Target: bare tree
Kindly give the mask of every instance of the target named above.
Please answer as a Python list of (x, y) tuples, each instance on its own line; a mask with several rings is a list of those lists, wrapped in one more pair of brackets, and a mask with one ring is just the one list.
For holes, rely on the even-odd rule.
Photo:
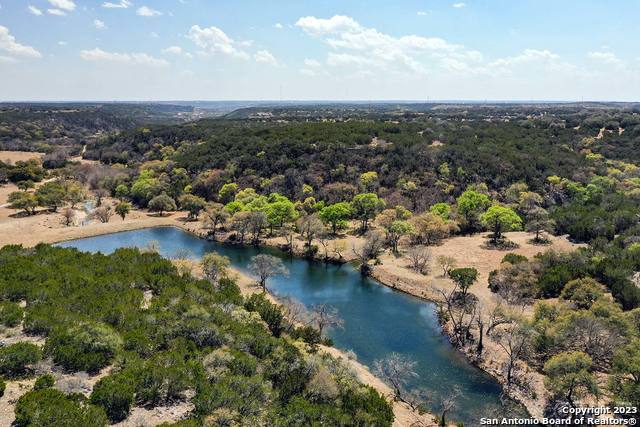
[(286, 252), (291, 253), (293, 252), (294, 246), (295, 231), (294, 227), (290, 224), (285, 224), (280, 230), (286, 242), (286, 249), (285, 247)]
[(252, 243), (257, 244), (263, 229), (267, 226), (268, 222), (266, 214), (263, 212), (255, 211), (257, 212), (249, 212), (248, 220), (248, 224), (249, 230), (252, 235)]
[(331, 247), (332, 251), (335, 255), (338, 260), (342, 260), (343, 258), (343, 253), (346, 249), (346, 244), (344, 240), (333, 240), (332, 243)]
[(218, 226), (223, 225), (227, 221), (229, 217), (229, 213), (225, 210), (223, 205), (218, 203), (209, 203), (203, 212), (202, 217), (203, 227), (209, 230), (209, 234), (215, 241), (215, 237)]
[(269, 278), (280, 275), (287, 275), (288, 271), (280, 259), (271, 255), (261, 254), (253, 257), (248, 269), (259, 278), (259, 283), (263, 290), (265, 293), (267, 289), (266, 285)]
[(437, 257), (436, 261), (441, 268), (443, 273), (441, 277), (446, 277), (448, 276), (450, 271), (455, 268), (457, 263), (455, 259), (455, 258), (449, 256), (441, 255)]
[(294, 298), (288, 296), (283, 298), (279, 301), (281, 305), (283, 314), (288, 323), (287, 332), (291, 332), (295, 328), (296, 324), (305, 324), (310, 322), (309, 318), (310, 314), (306, 307), (299, 301)]
[(415, 369), (417, 363), (413, 360), (407, 357), (397, 353), (392, 353), (383, 359), (376, 360), (374, 363), (374, 374), (392, 387), (394, 394), (394, 400), (404, 402), (404, 389), (407, 383), (413, 378), (417, 378), (418, 375)]
[(229, 258), (214, 252), (210, 252), (202, 257), (201, 264), (205, 277), (215, 284), (222, 278), (226, 277), (228, 273), (228, 269), (231, 264)]
[(454, 408), (460, 394), (459, 388), (454, 386), (452, 390), (448, 394), (441, 396), (439, 404), (440, 410), (440, 414), (438, 417), (438, 427), (446, 427), (447, 423), (446, 418), (449, 412)]
[(344, 322), (339, 316), (336, 308), (327, 304), (320, 304), (312, 307), (311, 318), (311, 323), (317, 328), (321, 335), (325, 329), (334, 328), (343, 328)]
[(452, 325), (452, 330), (454, 343), (461, 347), (465, 346), (470, 335), (471, 324), (473, 324), (477, 314), (476, 301), (471, 298), (459, 298), (460, 294), (458, 285), (454, 281), (455, 287), (451, 290), (439, 289), (435, 290), (442, 296), (442, 301), (438, 304), (439, 310), (439, 315), (442, 321), (446, 322), (450, 321)]
[(407, 257), (409, 260), (411, 269), (421, 274), (428, 274), (429, 270), (429, 264), (431, 260), (432, 256), (431, 252), (427, 247), (420, 246), (410, 248), (407, 252)]
[(311, 250), (311, 246), (314, 238), (322, 234), (326, 231), (324, 224), (320, 218), (316, 214), (312, 214), (301, 217), (297, 222), (297, 227), (299, 232), (305, 241), (305, 246), (308, 251)]
[(384, 233), (374, 230), (365, 233), (365, 240), (362, 246), (357, 250), (354, 245), (352, 249), (360, 265), (360, 270), (363, 275), (369, 275), (371, 272), (371, 267), (368, 262), (371, 260), (377, 259), (381, 253), (384, 247), (386, 239)]
[(512, 315), (505, 308), (501, 303), (498, 303), (491, 311), (489, 314), (489, 321), (486, 332), (486, 336), (491, 336), (492, 332), (500, 325), (513, 323), (514, 319)]
[(237, 235), (238, 241), (242, 244), (244, 243), (245, 237), (249, 229), (250, 221), (250, 212), (241, 211), (234, 214), (231, 220), (231, 228), (235, 231)]
[(76, 217), (76, 213), (74, 209), (70, 208), (65, 208), (62, 212), (62, 221), (65, 226), (69, 226), (73, 224)]
[(517, 322), (503, 329), (496, 336), (498, 345), (503, 349), (507, 356), (507, 360), (504, 367), (506, 376), (507, 386), (508, 387), (514, 382), (514, 371), (518, 362), (525, 354), (531, 333), (529, 328)]
[(110, 207), (102, 206), (97, 208), (92, 212), (93, 216), (103, 223), (108, 223), (110, 219), (114, 214), (114, 213)]
[(94, 190), (94, 194), (96, 198), (96, 206), (101, 208), (103, 199), (109, 196), (109, 191), (103, 188), (98, 188)]
[(150, 240), (145, 247), (141, 249), (142, 252), (151, 253), (160, 253), (160, 243), (156, 240)]
[(330, 234), (325, 232), (324, 233), (320, 233), (317, 237), (318, 242), (322, 246), (323, 250), (323, 259), (326, 263), (329, 259), (329, 252)]

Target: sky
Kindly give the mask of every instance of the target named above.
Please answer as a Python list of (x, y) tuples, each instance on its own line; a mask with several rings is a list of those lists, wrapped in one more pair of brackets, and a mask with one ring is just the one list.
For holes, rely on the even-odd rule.
[(0, 101), (42, 101), (279, 100), (471, 100), (640, 101), (640, 24), (640, 0), (200, 0), (0, 0)]

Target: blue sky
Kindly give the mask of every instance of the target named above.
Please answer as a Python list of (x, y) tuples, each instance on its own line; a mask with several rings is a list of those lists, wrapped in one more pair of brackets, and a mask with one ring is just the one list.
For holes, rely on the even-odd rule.
[(640, 25), (640, 0), (448, 0), (237, 0), (231, 1), (201, 0), (0, 0), (0, 100), (270, 100), (279, 99), (308, 100), (435, 100), (439, 99), (496, 100), (640, 100)]

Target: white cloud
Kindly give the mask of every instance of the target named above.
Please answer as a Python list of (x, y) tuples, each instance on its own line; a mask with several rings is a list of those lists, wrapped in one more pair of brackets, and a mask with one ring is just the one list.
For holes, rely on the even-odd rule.
[(138, 65), (143, 65), (157, 67), (162, 67), (170, 64), (164, 59), (157, 59), (145, 53), (121, 53), (105, 51), (99, 48), (96, 48), (91, 50), (82, 50), (80, 53), (81, 58), (87, 61), (102, 62), (110, 62), (131, 64)]
[(58, 45), (62, 46), (66, 46), (68, 43), (65, 41), (58, 41)]
[(38, 8), (32, 5), (29, 5), (28, 7), (28, 11), (32, 14), (38, 16), (39, 16), (43, 15), (43, 11)]
[(66, 12), (62, 11), (64, 10), (56, 9), (51, 9), (51, 8), (47, 10), (48, 13), (55, 16), (66, 16)]
[(603, 63), (609, 65), (617, 66), (618, 67), (622, 67), (626, 64), (621, 59), (617, 57), (614, 53), (606, 51), (595, 51), (587, 53), (589, 58)]
[(103, 3), (102, 7), (105, 8), (128, 8), (132, 6), (132, 5), (131, 1), (127, 0), (121, 0), (121, 1), (117, 3), (111, 2), (107, 2)]
[(274, 23), (274, 28), (278, 29), (282, 29), (285, 27), (280, 23), (276, 23), (275, 25)]
[(269, 51), (265, 50), (260, 50), (254, 54), (254, 60), (259, 63), (263, 63), (271, 65), (276, 66), (278, 65), (278, 61), (276, 59)]
[[(361, 67), (374, 67), (389, 70), (418, 72), (425, 73), (432, 66), (444, 65), (444, 58), (451, 58), (461, 61), (476, 61), (482, 58), (478, 51), (468, 51), (463, 46), (451, 43), (441, 38), (412, 35), (397, 37), (382, 33), (375, 29), (365, 27), (350, 17), (338, 15), (328, 19), (323, 19), (310, 16), (301, 18), (297, 21), (296, 25), (308, 34), (315, 37), (320, 38), (335, 50), (329, 56), (328, 60), (330, 65), (351, 65)], [(334, 52), (342, 50), (348, 52)]]
[(457, 2), (452, 5), (453, 8), (457, 8), (458, 9), (466, 7), (466, 3), (462, 2)]
[(525, 49), (521, 54), (515, 56), (497, 59), (488, 65), (494, 67), (509, 67), (525, 63), (538, 62), (548, 62), (560, 59), (559, 55), (555, 54), (548, 50)]
[(99, 30), (102, 30), (107, 28), (106, 24), (102, 21), (98, 19), (95, 19), (93, 22), (94, 27)]
[(12, 36), (8, 28), (0, 25), (0, 50), (5, 52), (13, 56), (23, 57), (30, 58), (41, 58), (42, 54), (34, 48), (30, 46), (20, 44), (16, 41), (14, 36)]
[(317, 76), (317, 72), (311, 69), (303, 68), (301, 70), (300, 68), (300, 73), (304, 75), (312, 77)]
[(432, 12), (428, 11), (418, 11), (417, 14), (419, 16), (427, 16)]
[(314, 59), (308, 59), (308, 58), (304, 60), (304, 62), (305, 66), (310, 67), (320, 67), (321, 65), (321, 64), (318, 60)]
[(183, 52), (182, 48), (178, 46), (171, 46), (162, 50), (163, 53), (168, 54), (181, 55)]
[(49, 2), (54, 8), (59, 9), (66, 11), (74, 11), (76, 7), (76, 5), (73, 0), (48, 0)]
[(153, 17), (162, 15), (163, 13), (159, 11), (146, 6), (141, 6), (143, 7), (138, 8), (136, 13), (140, 16), (147, 17)]
[(203, 28), (197, 25), (191, 27), (187, 36), (194, 44), (203, 50), (202, 53), (209, 54), (221, 53), (230, 56), (242, 59), (249, 59), (249, 55), (237, 46), (242, 44), (235, 41), (231, 38), (222, 30), (214, 26)]

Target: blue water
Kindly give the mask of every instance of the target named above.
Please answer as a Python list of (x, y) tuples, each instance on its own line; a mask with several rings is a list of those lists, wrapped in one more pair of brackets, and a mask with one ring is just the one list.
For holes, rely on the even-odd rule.
[(329, 330), (328, 334), (333, 340), (337, 348), (353, 351), (360, 362), (371, 367), (376, 359), (383, 358), (391, 352), (397, 352), (416, 360), (418, 377), (410, 386), (426, 390), (430, 396), (429, 407), (437, 411), (441, 397), (449, 394), (456, 387), (458, 391), (456, 404), (449, 417), (470, 426), (479, 425), (479, 417), (488, 417), (514, 411), (521, 413), (521, 409), (501, 406), (501, 387), (487, 374), (469, 364), (449, 343), (442, 334), (436, 317), (435, 305), (393, 290), (370, 278), (363, 278), (356, 269), (349, 265), (337, 266), (290, 257), (273, 249), (231, 246), (205, 241), (176, 228), (154, 228), (113, 234), (61, 243), (60, 247), (74, 247), (83, 251), (109, 253), (121, 247), (144, 247), (153, 241), (158, 242), (161, 255), (171, 257), (181, 250), (187, 249), (195, 260), (208, 252), (215, 251), (229, 257), (234, 267), (246, 272), (252, 256), (261, 253), (268, 253), (281, 257), (290, 272), (288, 277), (271, 278), (267, 286), (277, 296), (290, 296), (309, 306), (325, 302), (336, 307), (344, 323), (344, 329)]

